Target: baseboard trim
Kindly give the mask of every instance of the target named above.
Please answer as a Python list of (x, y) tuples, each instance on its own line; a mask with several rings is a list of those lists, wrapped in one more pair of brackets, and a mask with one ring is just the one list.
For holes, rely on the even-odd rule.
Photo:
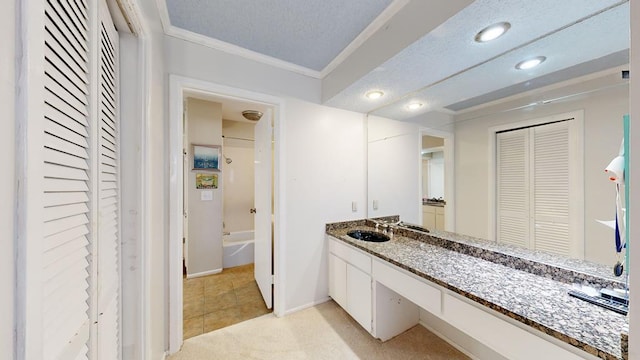
[(285, 316), (317, 305), (321, 304), (330, 300), (331, 298), (327, 296), (326, 298), (316, 300), (312, 302), (296, 307), (291, 309), (285, 310), (284, 315)]
[(189, 279), (206, 276), (221, 273), (223, 270), (221, 267), (220, 269), (216, 269), (208, 271), (190, 274), (187, 274), (186, 278)]

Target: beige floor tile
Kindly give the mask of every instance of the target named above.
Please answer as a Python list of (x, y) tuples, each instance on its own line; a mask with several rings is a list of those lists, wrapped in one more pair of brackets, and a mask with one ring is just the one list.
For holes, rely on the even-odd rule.
[(201, 316), (189, 319), (185, 319), (183, 323), (183, 339), (187, 339), (198, 335), (203, 334), (204, 324), (204, 316)]
[(202, 316), (204, 315), (204, 296), (194, 296), (194, 297), (183, 299), (183, 318), (186, 319)]
[(236, 294), (233, 290), (220, 294), (216, 294), (206, 295), (204, 299), (204, 313), (207, 314), (213, 312), (230, 308), (238, 305)]
[(231, 308), (227, 309), (221, 310), (204, 315), (204, 333), (223, 328), (237, 323), (241, 321), (241, 319), (238, 315), (237, 308)]
[(183, 293), (185, 296), (198, 295), (202, 295), (204, 290), (204, 278), (198, 277), (199, 278), (187, 279), (183, 280)]
[(239, 320), (243, 321), (255, 318), (271, 312), (266, 306), (261, 298), (259, 302), (254, 302), (238, 305), (237, 312)]
[(245, 284), (241, 287), (235, 289), (239, 305), (240, 304), (255, 302), (257, 299), (262, 300), (261, 294), (257, 285), (254, 280), (254, 282)]
[(243, 286), (248, 283), (253, 283), (255, 282), (255, 278), (253, 273), (240, 273), (238, 274), (234, 274), (232, 281), (234, 288), (238, 288)]
[(217, 278), (209, 278), (205, 280), (204, 287), (204, 296), (212, 296), (219, 295), (224, 293), (233, 291), (233, 285), (231, 277), (219, 277)]

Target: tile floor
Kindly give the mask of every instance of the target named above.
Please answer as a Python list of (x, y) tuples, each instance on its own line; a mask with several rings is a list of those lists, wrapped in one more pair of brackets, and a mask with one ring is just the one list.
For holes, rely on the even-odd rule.
[(224, 269), (222, 273), (209, 276), (183, 280), (183, 337), (186, 339), (266, 314), (272, 312), (265, 305), (254, 278), (254, 269), (253, 264), (249, 264), (232, 268)]

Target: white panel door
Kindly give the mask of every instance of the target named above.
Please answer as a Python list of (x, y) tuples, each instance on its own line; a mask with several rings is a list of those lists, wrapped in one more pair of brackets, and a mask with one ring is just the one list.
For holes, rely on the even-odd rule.
[(255, 186), (255, 218), (254, 269), (255, 279), (268, 309), (272, 308), (272, 263), (273, 259), (272, 252), (273, 245), (272, 236), (272, 136), (273, 132), (272, 121), (272, 110), (267, 110), (255, 127)]

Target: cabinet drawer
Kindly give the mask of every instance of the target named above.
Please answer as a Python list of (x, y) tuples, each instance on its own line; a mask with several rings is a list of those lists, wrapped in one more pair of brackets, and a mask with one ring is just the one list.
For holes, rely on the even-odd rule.
[(338, 240), (330, 239), (329, 246), (329, 251), (338, 257), (353, 265), (363, 271), (367, 274), (371, 274), (371, 256), (370, 256), (359, 251), (351, 248), (347, 245), (343, 244)]
[(444, 215), (445, 211), (444, 207), (436, 207), (435, 210), (436, 215)]
[(469, 304), (466, 300), (462, 300), (445, 293), (443, 317), (447, 322), (506, 357), (510, 359), (535, 360), (542, 359), (552, 359), (575, 360), (584, 359), (583, 357), (569, 351), (506, 321), (490, 313), (493, 310), (477, 308), (478, 306)]
[(396, 268), (378, 261), (374, 261), (372, 269), (372, 277), (378, 282), (406, 298), (420, 307), (434, 314), (439, 316), (441, 312), (441, 304), (442, 302), (440, 289), (430, 285), (423, 281), (415, 278), (411, 275), (407, 274)]

